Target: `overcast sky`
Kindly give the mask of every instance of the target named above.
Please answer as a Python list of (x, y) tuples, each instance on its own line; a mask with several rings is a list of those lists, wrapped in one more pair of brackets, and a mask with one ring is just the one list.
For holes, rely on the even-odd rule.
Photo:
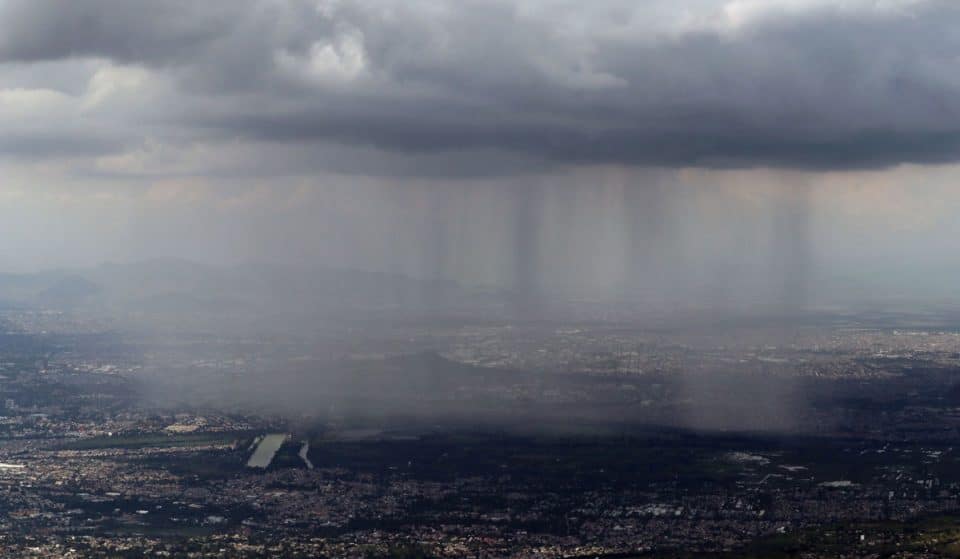
[(645, 261), (664, 261), (705, 278), (690, 282), (714, 291), (739, 280), (742, 268), (794, 276), (796, 259), (829, 275), (950, 266), (960, 198), (955, 188), (960, 156), (960, 4), (949, 0), (525, 0), (202, 0), (0, 0), (0, 265), (11, 271), (170, 255), (224, 263), (256, 259), (302, 260), (488, 283), (518, 283), (525, 274), (574, 277), (570, 283), (609, 287), (622, 283)]

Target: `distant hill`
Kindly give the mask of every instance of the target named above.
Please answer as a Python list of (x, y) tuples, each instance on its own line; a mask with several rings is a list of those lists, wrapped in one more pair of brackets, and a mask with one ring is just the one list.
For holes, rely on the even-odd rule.
[(39, 292), (37, 298), (46, 305), (57, 307), (72, 307), (79, 305), (101, 293), (100, 286), (82, 276), (74, 275), (69, 275), (54, 280), (52, 284)]
[(6, 308), (72, 308), (83, 304), (101, 293), (100, 286), (80, 274), (61, 271), (52, 271), (35, 274), (0, 274), (0, 300)]
[(86, 308), (111, 312), (165, 315), (202, 314), (229, 316), (252, 314), (267, 316), (342, 311), (371, 310), (427, 311), (472, 304), (496, 296), (461, 286), (454, 282), (425, 280), (394, 274), (316, 266), (296, 266), (259, 263), (225, 267), (208, 265), (184, 260), (146, 260), (132, 263), (106, 263), (92, 268), (50, 271), (33, 274), (0, 274), (0, 301), (15, 307), (62, 309)]

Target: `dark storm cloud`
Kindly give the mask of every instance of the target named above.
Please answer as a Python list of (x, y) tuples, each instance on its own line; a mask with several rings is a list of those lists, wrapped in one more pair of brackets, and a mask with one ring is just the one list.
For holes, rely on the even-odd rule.
[(232, 10), (230, 2), (193, 2), (185, 0), (83, 0), (72, 2), (26, 0), (0, 2), (0, 57), (5, 61), (25, 62), (88, 56), (135, 62), (160, 62), (174, 60), (198, 49), (209, 48), (209, 44), (228, 31), (242, 13), (239, 1)]
[(16, 133), (5, 133), (0, 138), (0, 157), (13, 157), (18, 159), (35, 160), (64, 157), (99, 156), (113, 154), (123, 151), (125, 146), (121, 140), (104, 136), (98, 136), (93, 134), (33, 133), (20, 134)]
[(9, 63), (92, 57), (145, 66), (176, 84), (171, 94), (142, 109), (152, 117), (218, 141), (241, 139), (291, 144), (360, 146), (404, 155), (496, 150), (542, 162), (615, 163), (660, 166), (831, 168), (881, 167), (904, 162), (945, 162), (960, 159), (960, 33), (960, 6), (948, 1), (822, 2), (701, 1), (684, 4), (612, 0), (584, 3), (543, 0), (519, 4), (505, 1), (429, 2), (235, 0), (194, 2), (8, 0), (0, 3), (0, 59)]

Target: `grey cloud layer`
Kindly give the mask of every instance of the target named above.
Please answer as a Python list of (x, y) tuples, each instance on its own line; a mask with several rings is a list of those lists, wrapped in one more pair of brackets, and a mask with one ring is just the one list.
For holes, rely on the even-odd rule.
[[(690, 2), (564, 1), (386, 1), (210, 0), (205, 2), (128, 0), (0, 0), (0, 60), (21, 66), (46, 61), (99, 58), (144, 67), (173, 84), (171, 90), (124, 114), (132, 122), (112, 121), (117, 140), (139, 145), (143, 121), (164, 125), (149, 131), (163, 141), (168, 134), (207, 141), (243, 140), (278, 144), (362, 146), (400, 155), (498, 151), (535, 162), (611, 162), (644, 165), (730, 167), (764, 165), (805, 168), (881, 167), (902, 162), (940, 162), (960, 160), (960, 6), (948, 1), (763, 2), (744, 0)], [(475, 174), (477, 165), (467, 165), (464, 174)]]

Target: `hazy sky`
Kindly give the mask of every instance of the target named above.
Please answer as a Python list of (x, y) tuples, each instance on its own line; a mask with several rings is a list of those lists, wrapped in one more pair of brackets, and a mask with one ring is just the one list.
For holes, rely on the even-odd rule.
[(960, 166), (960, 4), (951, 0), (525, 0), (204, 0), (0, 0), (0, 267), (15, 270), (165, 256), (224, 262), (258, 259), (300, 260), (498, 284), (548, 283), (618, 290), (624, 283), (675, 284), (678, 273), (691, 288), (721, 298), (755, 274), (791, 289), (792, 277), (844, 276), (862, 281), (956, 271)]

